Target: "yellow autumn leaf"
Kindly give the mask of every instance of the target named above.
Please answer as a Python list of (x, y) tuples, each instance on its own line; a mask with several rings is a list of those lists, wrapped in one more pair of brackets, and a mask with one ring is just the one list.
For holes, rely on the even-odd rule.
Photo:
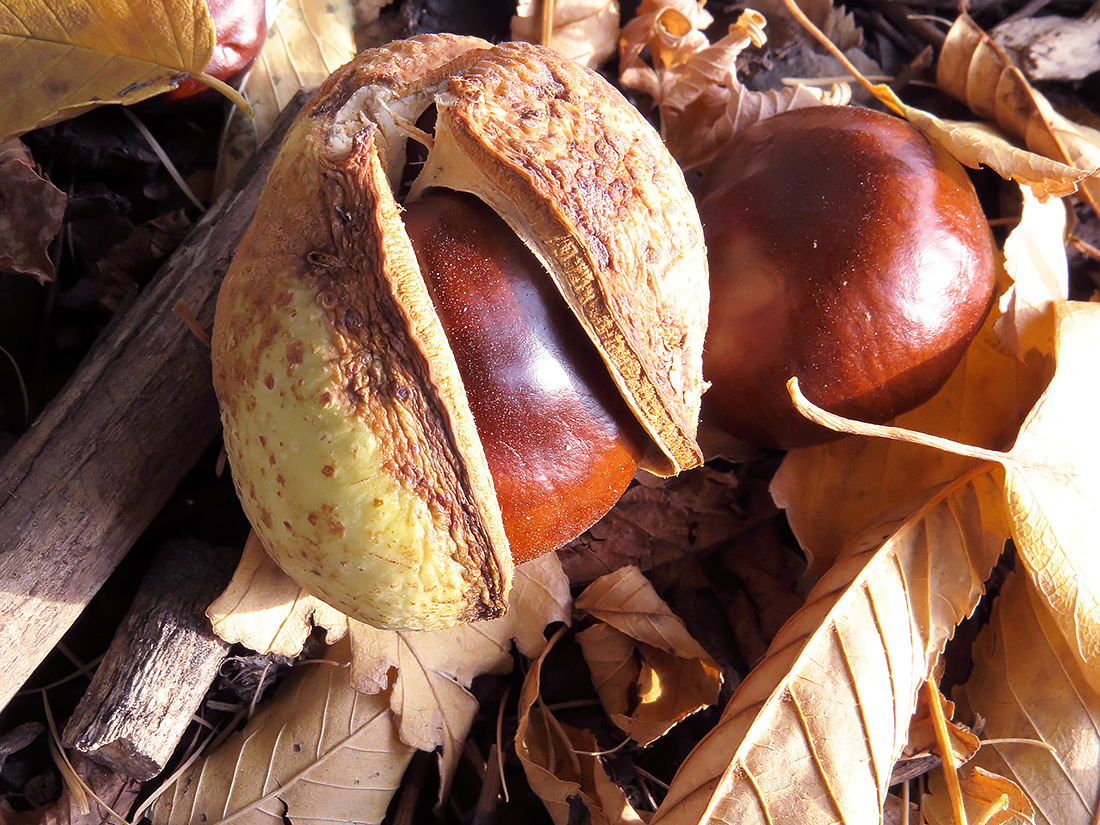
[[(619, 5), (617, 0), (557, 0), (551, 4), (533, 0), (518, 0), (516, 12), (511, 21), (511, 38), (546, 45), (575, 61), (595, 70), (617, 51), (619, 33)], [(551, 12), (551, 19), (546, 19), (547, 9)]]
[(227, 588), (207, 610), (214, 632), (227, 642), (242, 644), (260, 653), (269, 653), (292, 658), (300, 654), (313, 628), (322, 626), (327, 632), (327, 642), (331, 644), (346, 634), (349, 621), (344, 614), (308, 593), (275, 564), (263, 547), (257, 535), (250, 533), (240, 561)]
[(9, 0), (0, 11), (0, 85), (6, 90), (0, 101), (0, 140), (76, 115), (96, 105), (111, 103), (134, 103), (170, 89), (183, 74), (201, 75), (214, 50), (215, 30), (204, 0), (115, 0), (91, 3), (74, 0)]
[(1093, 174), (1093, 170), (1076, 166), (1034, 151), (1028, 151), (1015, 146), (1001, 132), (985, 123), (944, 119), (904, 103), (886, 86), (875, 86), (876, 97), (906, 119), (927, 137), (945, 148), (961, 163), (974, 169), (985, 165), (1004, 178), (1030, 188), (1042, 199), (1067, 196), (1075, 192), (1081, 182)]
[(210, 754), (185, 769), (147, 811), (154, 825), (216, 825), (223, 822), (239, 825), (267, 825), (284, 817), (287, 821), (319, 823), (380, 823), (414, 750), (399, 739), (388, 693), (362, 695), (349, 686), (346, 665), (349, 652), (345, 643), (332, 649), (333, 660), (302, 666), (247, 725)]
[(795, 378), (788, 385), (800, 411), (816, 422), (839, 432), (905, 440), (1004, 468), (1003, 495), (1011, 513), (1012, 533), (1021, 563), (1048, 604), (1055, 623), (1065, 637), (1087, 680), (1100, 687), (1100, 555), (1092, 549), (1100, 523), (1100, 442), (1096, 437), (1093, 416), (1100, 403), (1100, 384), (1093, 378), (1095, 353), (1100, 342), (1100, 303), (1053, 302), (1055, 371), (1049, 385), (1029, 413), (1009, 453), (978, 448), (895, 427), (865, 424), (844, 419), (814, 407), (798, 391)]
[[(868, 92), (893, 112), (905, 118), (928, 138), (941, 145), (963, 164), (972, 168), (987, 166), (1005, 178), (1030, 187), (1042, 199), (1065, 196), (1076, 191), (1079, 183), (1096, 173), (1095, 164), (1081, 168), (1076, 164), (1080, 159), (1045, 154), (1038, 150), (1027, 151), (1013, 145), (1000, 131), (986, 124), (943, 119), (905, 103), (888, 85), (872, 83), (808, 16), (799, 7), (794, 0), (780, 0), (796, 20), (845, 66)], [(993, 90), (985, 89), (981, 94), (989, 94)]]
[(516, 753), (522, 764), (530, 787), (542, 800), (555, 825), (568, 825), (576, 820), (571, 816), (571, 799), (578, 800), (587, 809), (588, 819), (593, 825), (643, 825), (643, 820), (630, 804), (625, 794), (608, 776), (597, 755), (597, 741), (591, 733), (560, 723), (540, 699), (541, 670), (545, 659), (560, 636), (560, 632), (532, 663), (524, 679), (518, 703), (518, 723), (515, 738)]
[(270, 132), (275, 120), (298, 91), (317, 88), (329, 75), (355, 55), (356, 47), (353, 35), (354, 17), (351, 0), (282, 0), (270, 25), (263, 45), (240, 88), (252, 108), (253, 116), (248, 118), (238, 107), (230, 110), (222, 135), (215, 178), (215, 192), (223, 192), (234, 176)]
[(1055, 304), (1055, 347), (1056, 369), (1053, 379), (1025, 421), (1016, 442), (1003, 462), (1006, 472), (1005, 488), (1013, 519), (1013, 534), (1019, 558), (1044, 598), (1088, 681), (1100, 690), (1100, 555), (1094, 546), (1100, 527), (1100, 437), (1096, 436), (1095, 413), (1100, 407), (1100, 382), (1095, 381), (1095, 358), (1100, 346), (1100, 304), (1061, 302)]
[(985, 581), (1003, 547), (1007, 518), (998, 488), (988, 474), (979, 468), (929, 497), (913, 511), (873, 528), (852, 544), (811, 591), (805, 604), (775, 637), (765, 659), (752, 670), (733, 695), (716, 727), (699, 743), (679, 769), (651, 825), (691, 825), (734, 822), (803, 825), (878, 822), (886, 802), (892, 768), (905, 743), (919, 688), (931, 674), (939, 655), (958, 623), (976, 607)]
[(442, 747), (440, 797), (444, 795), (461, 754), (461, 748), (479, 705), (468, 689), (474, 678), (481, 674), (509, 672), (512, 666), (511, 643), (514, 638), (520, 651), (530, 658), (540, 654), (545, 644), (544, 627), (553, 622), (568, 622), (572, 604), (567, 581), (556, 557), (552, 553), (517, 567), (508, 612), (503, 618), (467, 624), (443, 630), (414, 632), (381, 630), (350, 620), (350, 634), (353, 648), (351, 682), (354, 688), (365, 693), (388, 693), (402, 742), (426, 752)]
[[(883, 512), (955, 478), (972, 466), (975, 460), (944, 452), (935, 452), (909, 443), (884, 439), (848, 438), (823, 445), (788, 452), (771, 485), (776, 504), (784, 508), (794, 533), (810, 559), (812, 573), (821, 574), (853, 537)], [(895, 419), (898, 427), (936, 434), (954, 441), (997, 449), (1006, 448), (1015, 440), (1022, 421), (1049, 381), (1050, 369), (1045, 359), (1035, 353), (1022, 361), (999, 346), (994, 330), (997, 318), (991, 317), (973, 342), (963, 360), (942, 389), (928, 403)]]
[(1066, 249), (1067, 210), (1064, 202), (1053, 199), (1043, 203), (1026, 187), (1022, 187), (1023, 208), (1020, 222), (1005, 241), (1005, 268), (1012, 281), (1010, 288), (1001, 298), (1002, 317), (998, 320), (996, 330), (999, 341), (1018, 356), (1048, 343), (1049, 333), (1041, 318), (1046, 312), (1051, 301), (1068, 299), (1069, 295), (1069, 271)]
[(637, 567), (627, 566), (592, 583), (577, 599), (576, 608), (602, 620), (577, 635), (599, 697), (613, 722), (643, 747), (667, 733), (677, 722), (717, 701), (722, 681), (718, 667), (688, 631), (682, 620), (676, 616)]
[(1025, 577), (1015, 574), (1003, 585), (988, 625), (982, 631), (973, 649), (974, 666), (968, 681), (954, 690), (963, 714), (979, 713), (985, 721), (984, 736), (993, 741), (983, 746), (976, 758), (976, 764), (1000, 775), (1012, 777), (1027, 794), (1036, 810), (1035, 821), (1041, 825), (1093, 825), (1100, 810), (1100, 694), (1087, 684), (1066, 643), (1048, 616), (1046, 606)]

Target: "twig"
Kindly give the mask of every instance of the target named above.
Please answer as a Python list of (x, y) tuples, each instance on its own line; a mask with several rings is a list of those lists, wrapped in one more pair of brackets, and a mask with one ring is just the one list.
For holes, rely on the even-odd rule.
[(219, 419), (210, 376), (210, 355), (171, 313), (181, 299), (193, 309), (201, 325), (211, 325), (219, 284), (251, 217), (286, 128), (308, 97), (303, 93), (286, 109), (271, 137), (145, 289), (101, 337), (74, 376), (0, 462), (0, 580), (5, 581), (0, 596), (0, 704), (3, 708), (59, 640), (218, 434)]
[(540, 5), (540, 19), (538, 41), (540, 45), (549, 47), (550, 45), (553, 33), (553, 23), (555, 4), (555, 0), (541, 0)]
[(163, 148), (143, 123), (127, 108), (123, 107), (121, 111), (132, 123), (149, 145), (160, 160), (166, 170), (186, 197), (202, 212), (206, 212), (206, 206), (202, 203), (183, 179), (180, 173)]
[(30, 422), (30, 401), (28, 391), (19, 366), (15, 358), (4, 347), (0, 346), (0, 354), (3, 354), (10, 361), (20, 388), (23, 402), (23, 426), (26, 427)]
[(944, 775), (955, 821), (959, 825), (968, 825), (968, 820), (963, 799), (954, 752), (938, 686), (930, 680), (925, 682), (925, 691), (937, 740), (941, 753)]

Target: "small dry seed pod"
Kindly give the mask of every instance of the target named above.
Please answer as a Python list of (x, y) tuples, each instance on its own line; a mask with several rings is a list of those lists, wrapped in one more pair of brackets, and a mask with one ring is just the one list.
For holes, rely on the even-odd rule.
[[(553, 279), (555, 295), (591, 340), (592, 361), (602, 363), (640, 438), (637, 464), (665, 476), (700, 463), (695, 434), (701, 391), (701, 353), (707, 318), (707, 271), (698, 216), (680, 171), (644, 118), (602, 78), (545, 49), (516, 42), (497, 46), (469, 37), (424, 36), (364, 52), (330, 78), (292, 126), (219, 296), (213, 343), (214, 379), (222, 411), (227, 452), (244, 510), (274, 560), (307, 590), (351, 616), (382, 628), (428, 629), (499, 616), (505, 611), (513, 563), (489, 464), (455, 355), (435, 307), (397, 198), (411, 204), (443, 189), (473, 194), (503, 220), (541, 264), (540, 277)], [(411, 140), (429, 147), (423, 169), (403, 196)]]

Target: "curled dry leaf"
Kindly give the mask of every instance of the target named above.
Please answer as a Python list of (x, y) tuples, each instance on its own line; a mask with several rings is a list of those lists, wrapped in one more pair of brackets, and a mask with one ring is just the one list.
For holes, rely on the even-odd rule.
[(524, 656), (538, 656), (545, 645), (544, 629), (549, 623), (569, 621), (571, 605), (568, 583), (554, 554), (549, 554), (517, 568), (510, 611), (503, 618), (434, 631), (410, 632), (380, 630), (355, 621), (350, 622), (353, 651), (351, 681), (355, 689), (370, 694), (387, 692), (402, 742), (412, 747), (429, 752), (441, 746), (441, 799), (456, 768), (462, 745), (479, 706), (467, 689), (477, 675), (507, 672), (512, 668), (511, 642), (514, 638)]
[(1061, 200), (1052, 199), (1043, 204), (1027, 187), (1022, 187), (1023, 208), (1020, 222), (1007, 238), (1005, 245), (1005, 268), (1013, 283), (999, 301), (1002, 315), (996, 325), (997, 338), (1001, 343), (1018, 356), (1048, 343), (1047, 325), (1041, 321), (1051, 301), (1068, 299), (1069, 275), (1065, 243), (1067, 219), (1066, 206)]
[(1005, 178), (1030, 187), (1042, 199), (1069, 195), (1076, 191), (1079, 183), (1094, 173), (1092, 168), (1080, 168), (1031, 151), (1022, 150), (1007, 140), (1001, 132), (986, 124), (946, 120), (904, 103), (888, 85), (872, 83), (860, 70), (799, 8), (794, 0), (780, 0), (797, 21), (842, 63), (871, 95), (893, 112), (905, 118), (928, 138), (941, 145), (963, 164), (971, 168), (987, 166)]
[(619, 6), (617, 0), (556, 0), (552, 4), (552, 19), (546, 32), (542, 14), (547, 5), (543, 0), (519, 0), (516, 13), (511, 23), (512, 38), (547, 45), (569, 58), (593, 69), (597, 68), (616, 52), (619, 35)]
[[(973, 466), (973, 459), (886, 439), (848, 438), (828, 444), (789, 452), (772, 482), (772, 493), (778, 505), (784, 508), (793, 531), (810, 559), (811, 574), (820, 575), (836, 559), (844, 546), (882, 512), (912, 500), (924, 491), (953, 480)], [(1003, 349), (997, 341), (991, 316), (973, 342), (962, 362), (939, 393), (924, 405), (895, 419), (898, 426), (923, 432), (930, 432), (955, 441), (1000, 450), (1012, 444), (1026, 415), (1048, 383), (1051, 371), (1046, 359), (1034, 352), (1022, 361)], [(836, 490), (844, 490), (843, 500), (838, 501)]]
[(586, 807), (591, 825), (641, 825), (643, 821), (628, 801), (623, 791), (607, 775), (599, 759), (597, 743), (592, 733), (561, 724), (540, 699), (541, 666), (552, 647), (548, 646), (532, 664), (524, 680), (518, 703), (519, 718), (515, 740), (516, 753), (522, 764), (530, 786), (543, 801), (555, 825), (568, 825), (576, 820), (571, 816), (571, 800), (577, 799)]
[(1081, 180), (1082, 195), (1096, 211), (1100, 211), (1100, 179), (1094, 176), (1100, 169), (1100, 132), (1068, 120), (1058, 113), (1044, 96), (1033, 88), (1000, 47), (967, 14), (960, 14), (948, 33), (937, 64), (936, 82), (943, 91), (968, 105), (975, 114), (996, 124), (1009, 135), (1021, 139), (1030, 150), (1050, 159), (1084, 170), (1090, 177)]
[(589, 530), (557, 553), (570, 580), (573, 584), (584, 584), (626, 565), (634, 565), (644, 570), (679, 559), (743, 532), (774, 511), (762, 482), (752, 478), (740, 483), (734, 474), (705, 467), (651, 485), (639, 484), (631, 487), (608, 514)]
[(67, 197), (44, 177), (36, 166), (27, 147), (17, 138), (0, 144), (0, 239), (0, 272), (13, 272), (29, 275), (43, 283), (53, 279), (55, 267), (46, 251), (60, 228)]
[(0, 102), (0, 140), (76, 115), (95, 106), (111, 103), (134, 103), (170, 89), (181, 75), (202, 73), (213, 52), (216, 33), (204, 0), (131, 0), (97, 5), (93, 14), (81, 0), (11, 0), (0, 18), (0, 84), (6, 91)]
[(316, 88), (334, 71), (355, 55), (356, 47), (353, 36), (354, 18), (351, 0), (281, 0), (262, 47), (239, 89), (248, 99), (254, 115), (250, 118), (237, 108), (230, 110), (222, 135), (215, 181), (215, 192), (224, 191), (236, 173), (270, 132), (276, 118), (299, 90)]
[(301, 667), (244, 727), (213, 752), (188, 767), (157, 800), (148, 813), (154, 825), (212, 825), (231, 821), (237, 825), (268, 825), (273, 821), (325, 823), (380, 823), (414, 750), (400, 740), (390, 707), (389, 691), (371, 695), (360, 694), (349, 686), (346, 667), (349, 651), (345, 642), (331, 649), (331, 660)]
[[(712, 45), (702, 30), (712, 21), (699, 4), (661, 0), (644, 0), (637, 16), (624, 27), (620, 44), (620, 83), (653, 97), (660, 113), (662, 134), (672, 154), (685, 169), (703, 168), (738, 129), (783, 111), (804, 106), (847, 103), (847, 86), (835, 85), (826, 90), (800, 85), (763, 92), (747, 90), (737, 78), (736, 59), (748, 45), (763, 46), (765, 17), (752, 9), (745, 10), (721, 40)], [(641, 57), (647, 49), (653, 66), (646, 64)]]
[[(786, 621), (804, 604), (809, 585), (803, 579), (805, 568), (804, 555), (791, 547), (785, 520), (775, 516), (718, 548), (713, 558), (719, 565), (716, 570), (698, 572), (707, 580), (707, 587), (715, 592), (724, 608), (743, 660), (752, 665), (763, 659), (770, 643)], [(681, 604), (678, 592), (677, 607)]]
[(266, 552), (255, 533), (251, 533), (246, 543), (242, 557), (226, 590), (207, 610), (214, 632), (229, 643), (240, 643), (260, 653), (270, 653), (292, 658), (300, 654), (314, 626), (326, 628), (328, 642), (332, 643), (347, 633), (348, 621), (346, 616), (308, 593), (279, 568)]
[(1004, 584), (988, 625), (983, 629), (973, 649), (974, 666), (969, 680), (954, 691), (963, 713), (979, 713), (985, 721), (985, 735), (992, 740), (1014, 740), (984, 745), (976, 758), (976, 764), (1003, 776), (1012, 777), (1025, 791), (1036, 810), (1035, 821), (1044, 825), (1093, 825), (1100, 809), (1100, 695), (1086, 682), (1067, 645), (1047, 613), (1046, 606), (1025, 577), (1014, 575)]
[(650, 744), (688, 716), (717, 702), (722, 681), (719, 669), (637, 567), (625, 567), (592, 583), (577, 599), (577, 607), (602, 620), (577, 635), (601, 702), (613, 722), (641, 746)]
[[(940, 742), (927, 698), (927, 690), (940, 690), (927, 684), (919, 695), (916, 709), (909, 725), (908, 739), (903, 752), (904, 759), (940, 754)], [(954, 720), (954, 705), (941, 695), (940, 700), (942, 704), (953, 753), (956, 764), (962, 764), (970, 760), (980, 747), (980, 740), (969, 728)]]
[(900, 439), (976, 459), (1004, 468), (1003, 495), (1008, 505), (1018, 557), (1046, 600), (1056, 623), (1090, 683), (1100, 687), (1100, 558), (1092, 550), (1093, 539), (1100, 528), (1100, 442), (1091, 419), (1100, 402), (1100, 386), (1093, 379), (1093, 361), (1100, 330), (1100, 303), (1053, 302), (1052, 311), (1054, 325), (1053, 348), (1056, 365), (1054, 376), (1022, 425), (1014, 446), (1008, 453), (976, 448), (896, 427), (864, 424), (835, 416), (810, 404), (798, 390), (795, 378), (788, 385), (800, 411), (815, 422), (840, 432)]
[[(982, 825), (1003, 825), (1010, 822), (1034, 822), (1034, 808), (1018, 785), (1009, 779), (976, 767), (959, 781), (968, 822), (982, 823)], [(943, 777), (934, 773), (929, 784), (930, 792), (922, 797), (921, 810), (929, 825), (956, 825), (957, 821)]]
[(774, 638), (767, 657), (746, 677), (729, 702), (718, 725), (698, 744), (681, 767), (651, 824), (741, 822), (857, 823), (879, 821), (891, 779), (891, 769), (904, 746), (919, 687), (930, 676), (940, 652), (957, 625), (977, 604), (985, 581), (1001, 551), (1008, 528), (1002, 499), (989, 474), (979, 469), (927, 497), (919, 508), (878, 526), (853, 543), (810, 593), (805, 605)]

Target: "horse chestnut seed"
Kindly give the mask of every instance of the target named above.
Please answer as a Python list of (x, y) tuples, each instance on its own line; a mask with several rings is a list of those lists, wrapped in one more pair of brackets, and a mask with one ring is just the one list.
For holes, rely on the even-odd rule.
[(563, 546), (609, 511), (631, 481), (647, 439), (611, 379), (599, 355), (536, 257), (493, 210), (471, 194), (433, 189), (405, 206), (403, 218), (436, 310), (456, 360), (492, 476), (513, 560), (518, 564)]
[(805, 396), (828, 411), (865, 421), (883, 422), (930, 399), (957, 365), (989, 310), (996, 282), (991, 234), (972, 184), (960, 164), (902, 119), (857, 107), (816, 107), (785, 112), (738, 132), (704, 176), (698, 204), (708, 250), (712, 291), (703, 373), (713, 385), (703, 399), (703, 421), (751, 445), (788, 449), (827, 441), (836, 435), (800, 416), (788, 396), (785, 383), (795, 375)]

